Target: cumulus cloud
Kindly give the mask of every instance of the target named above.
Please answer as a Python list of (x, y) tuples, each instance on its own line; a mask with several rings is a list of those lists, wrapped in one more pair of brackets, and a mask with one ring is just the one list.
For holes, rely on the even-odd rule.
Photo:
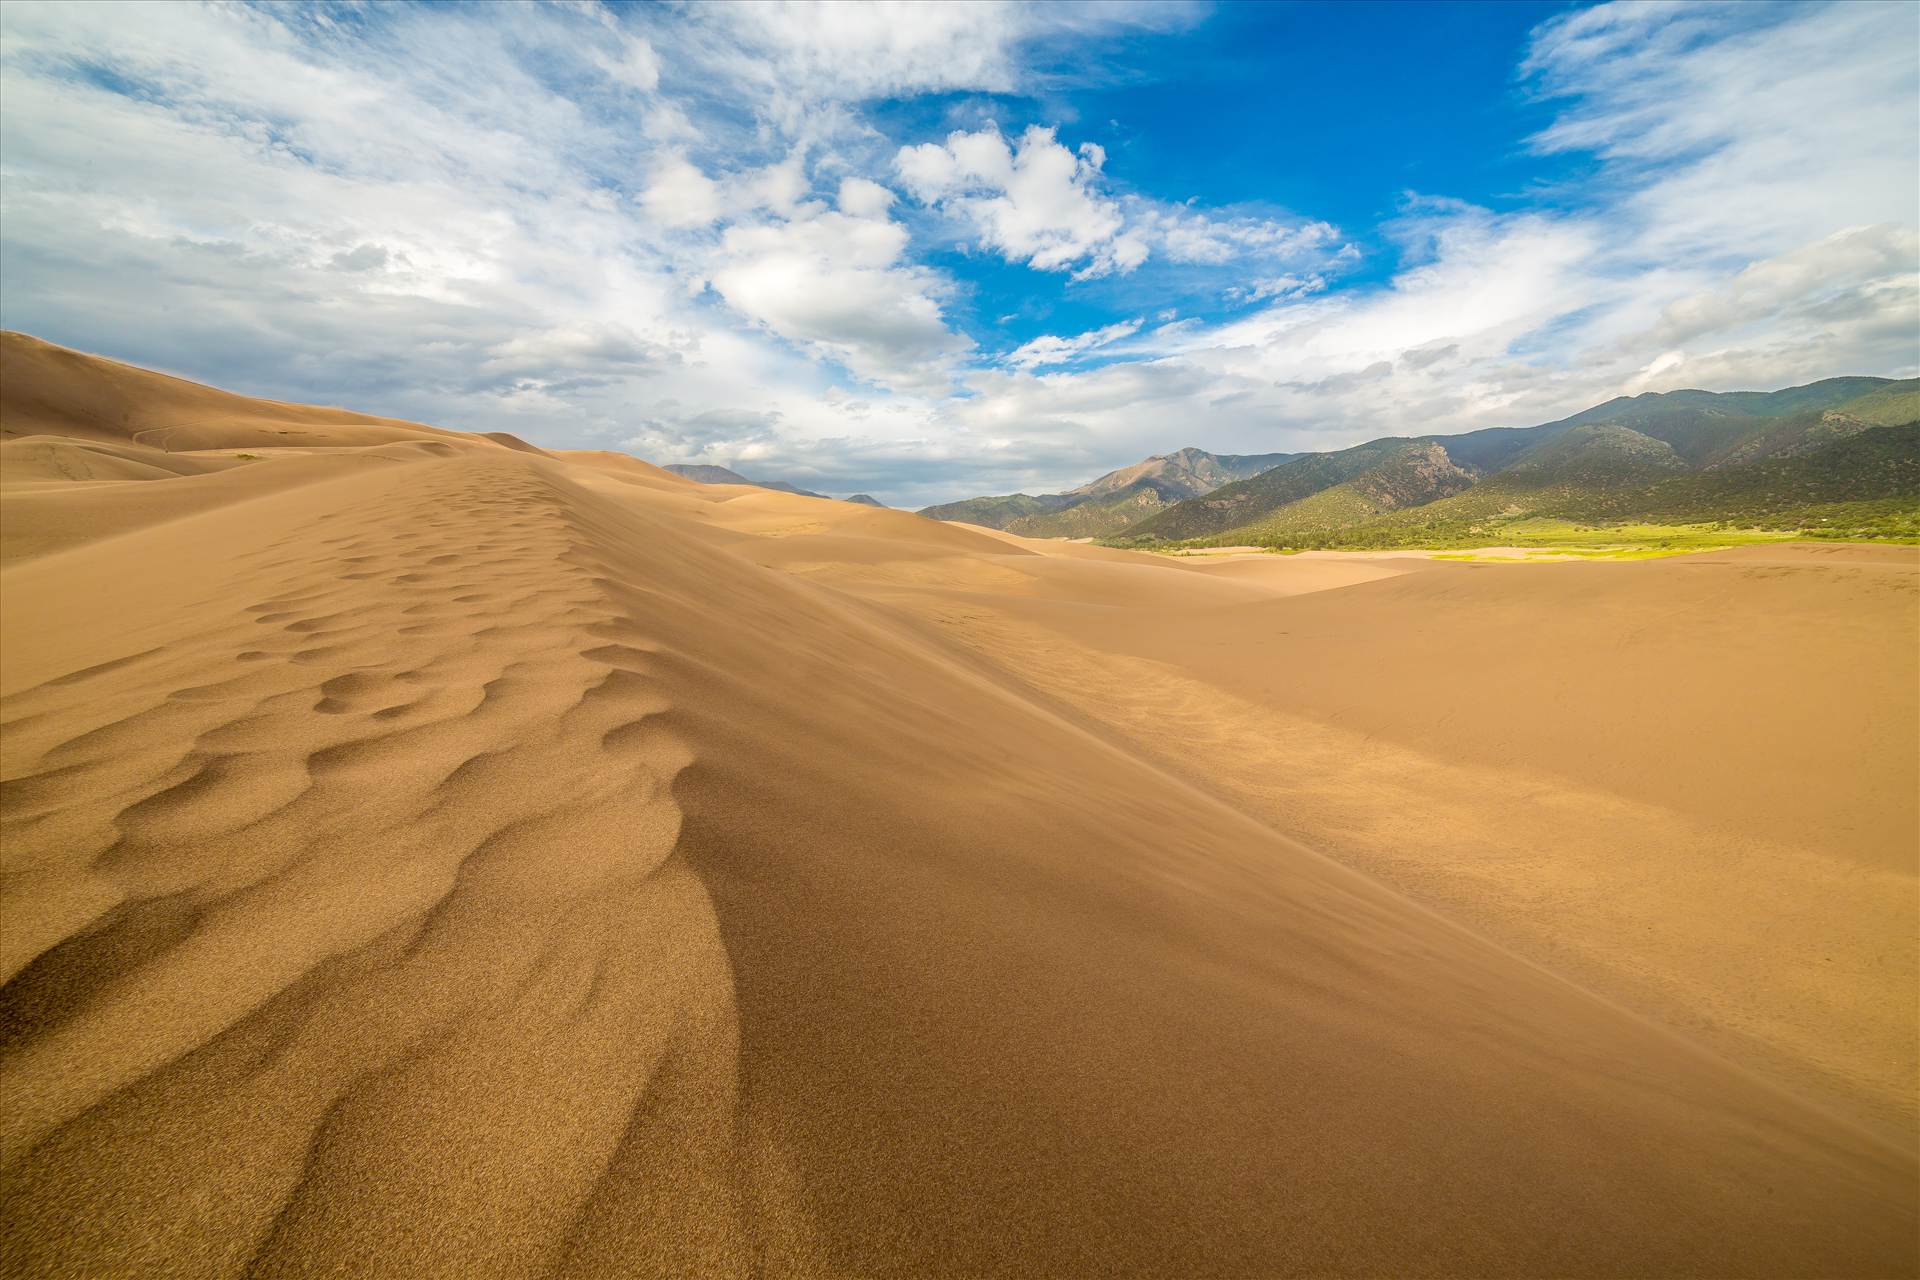
[(994, 125), (978, 131), (954, 131), (944, 142), (901, 148), (895, 161), (900, 178), (910, 193), (922, 202), (951, 211), (968, 223), (983, 244), (1009, 259), (1045, 271), (1073, 270), (1076, 279), (1129, 271), (1145, 261), (1148, 251), (1144, 240), (1128, 231), (1118, 204), (1099, 190), (1105, 151), (1089, 142), (1072, 151), (1058, 141), (1054, 129), (1031, 125), (1010, 145)]
[(868, 179), (847, 176), (840, 184), (837, 200), (840, 213), (855, 219), (884, 219), (895, 200), (894, 192)]
[(1291, 220), (1172, 205), (1133, 193), (1115, 195), (1107, 189), (1104, 148), (1090, 141), (1069, 149), (1051, 127), (1031, 126), (1011, 142), (992, 124), (977, 131), (952, 131), (944, 141), (900, 148), (894, 166), (903, 185), (917, 200), (950, 214), (987, 249), (1040, 271), (1070, 271), (1076, 281), (1132, 272), (1156, 254), (1169, 263), (1271, 270), (1282, 264), (1314, 264), (1330, 268), (1356, 255), (1333, 225), (1321, 220)]
[(698, 167), (681, 154), (666, 154), (657, 159), (648, 185), (640, 197), (640, 203), (654, 221), (667, 228), (707, 227), (717, 220), (724, 207), (719, 186)]
[(890, 387), (941, 391), (955, 359), (971, 347), (971, 341), (947, 328), (936, 295), (943, 287), (937, 275), (903, 262), (908, 232), (886, 215), (888, 192), (865, 180), (848, 179), (842, 186), (838, 211), (816, 204), (786, 219), (730, 227), (722, 237), (721, 265), (713, 274), (713, 286), (731, 307), (782, 337), (839, 363), (858, 377)]

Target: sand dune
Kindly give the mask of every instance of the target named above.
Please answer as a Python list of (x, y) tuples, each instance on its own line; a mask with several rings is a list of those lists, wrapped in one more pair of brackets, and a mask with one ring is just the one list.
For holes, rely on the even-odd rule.
[[(1888, 1095), (1913, 1014), (1880, 1003), (1911, 985), (1912, 864), (1895, 787), (1915, 777), (1893, 644), (1913, 634), (1907, 560), (1595, 566), (1211, 566), (1012, 539), (860, 506), (686, 482), (639, 462), (239, 398), (8, 336), (1, 347), (5, 566), (0, 572), (0, 949), (0, 1266), (13, 1275), (1901, 1275), (1915, 1272), (1917, 1162)], [(1587, 915), (1595, 890), (1676, 855), (1701, 915), (1742, 909), (1739, 882), (1694, 864), (1765, 829), (1770, 870), (1801, 869), (1802, 930), (1726, 919), (1698, 945), (1717, 998), (1752, 1016), (1743, 1038), (1700, 1033), (1663, 989), (1617, 963), (1624, 920)], [(1464, 843), (1511, 821), (1488, 788), (1500, 777), (1560, 779), (1564, 811), (1535, 806), (1518, 829), (1577, 854), (1561, 958), (1523, 928), (1561, 881), (1512, 864), (1458, 868)], [(1883, 955), (1884, 982), (1853, 967), (1796, 1023), (1794, 991), (1738, 988), (1757, 945), (1798, 975), (1824, 911), (1867, 909), (1835, 953)], [(1857, 1088), (1835, 1089), (1794, 1047), (1836, 1027)], [(1668, 974), (1688, 906), (1669, 903), (1643, 968)], [(1591, 672), (1591, 704), (1545, 674), (1546, 652)], [(1744, 729), (1695, 738), (1738, 684)], [(1682, 819), (1724, 844), (1669, 849)], [(1767, 793), (1784, 768), (1802, 781), (1803, 805)], [(1718, 664), (1684, 658), (1693, 633), (1716, 645)], [(1609, 864), (1598, 830), (1636, 851)]]
[[(1095, 612), (1022, 596), (980, 600), (948, 632), (1147, 755), (1262, 818), (1565, 974), (1675, 1026), (1912, 1149), (1920, 1075), (1916, 1060), (1915, 760), (1920, 758), (1919, 557), (1908, 549), (1817, 547), (1741, 552), (1639, 564), (1480, 566), (1418, 562), (1410, 576), (1212, 612), (1124, 607)], [(1276, 558), (1269, 573), (1285, 577), (1295, 562)]]

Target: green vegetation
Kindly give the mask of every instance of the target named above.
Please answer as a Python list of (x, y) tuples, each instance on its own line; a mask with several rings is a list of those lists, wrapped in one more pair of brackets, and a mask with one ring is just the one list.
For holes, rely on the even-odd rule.
[(1175, 543), (1133, 544), (1136, 548), (1176, 552), (1209, 547), (1244, 545), (1286, 551), (1317, 550), (1465, 549), (1500, 546), (1611, 553), (1632, 550), (1671, 553), (1795, 539), (1920, 543), (1920, 502), (1907, 498), (1810, 506), (1752, 521), (1739, 519), (1661, 522), (1644, 520), (1609, 522), (1559, 518), (1529, 513), (1498, 514), (1453, 520), (1433, 519), (1402, 523), (1383, 521), (1334, 530), (1309, 530), (1262, 540), (1258, 537), (1220, 537)]
[(982, 497), (925, 508), (919, 514), (934, 518), (984, 525), (1031, 537), (1089, 537), (1116, 534), (1138, 524), (1164, 508), (1213, 491), (1233, 481), (1257, 475), (1294, 457), (1290, 454), (1218, 455), (1187, 447), (1170, 454), (1158, 455), (1109, 473), (1065, 493)]
[[(1808, 539), (1869, 540), (1920, 543), (1920, 530), (1910, 517), (1904, 528), (1896, 521), (1877, 526), (1855, 521), (1839, 528), (1763, 529), (1716, 523), (1688, 524), (1631, 523), (1604, 525), (1532, 517), (1491, 521), (1463, 532), (1397, 541), (1355, 540), (1322, 545), (1265, 548), (1270, 554), (1294, 555), (1306, 550), (1432, 550), (1436, 559), (1501, 562), (1533, 558), (1474, 554), (1478, 549), (1496, 547), (1525, 549), (1541, 558), (1579, 557), (1583, 559), (1636, 560), (1741, 546)], [(1184, 546), (1149, 549), (1177, 557), (1205, 554), (1202, 548)]]
[[(1847, 415), (1877, 425), (1890, 426), (1920, 420), (1920, 380), (1910, 379), (1887, 383), (1871, 379), (1854, 378), (1831, 380), (1788, 392), (1774, 393), (1777, 397), (1798, 393), (1801, 402), (1795, 410), (1820, 408), (1826, 397), (1814, 394), (1837, 384), (1845, 384), (1846, 390), (1853, 393), (1841, 401), (1841, 410)], [(1868, 388), (1869, 382), (1878, 384)]]
[[(1600, 559), (1637, 559), (1730, 547), (1791, 540), (1799, 536), (1796, 531), (1743, 528), (1720, 524), (1669, 524), (1637, 523), (1603, 526), (1528, 517), (1497, 527), (1498, 541), (1473, 540), (1476, 546), (1500, 546), (1526, 548), (1555, 556), (1566, 555)], [(1451, 558), (1474, 559), (1465, 555)]]
[[(1317, 455), (1275, 470), (1246, 484), (1220, 491), (1232, 503), (1270, 501), (1277, 495), (1305, 490), (1306, 494), (1232, 530), (1240, 542), (1255, 545), (1288, 545), (1297, 535), (1311, 535), (1319, 530), (1355, 527), (1397, 510), (1421, 506), (1470, 489), (1474, 482), (1472, 473), (1453, 464), (1443, 447), (1433, 442), (1388, 440), (1334, 455)], [(1136, 538), (1143, 529), (1179, 528), (1184, 523), (1169, 513), (1161, 520), (1148, 522), (1127, 532)], [(1353, 478), (1316, 488), (1337, 474)]]
[(1129, 539), (1189, 539), (1228, 529), (1243, 528), (1264, 515), (1329, 489), (1389, 463), (1416, 442), (1390, 438), (1335, 452), (1304, 455), (1253, 477), (1222, 486), (1209, 494), (1180, 503), (1125, 531)]
[[(1776, 394), (1683, 392), (1612, 402), (1557, 424), (1416, 441), (1382, 440), (1331, 454), (1309, 455), (1256, 478), (1168, 509), (1111, 539), (1115, 545), (1151, 548), (1253, 545), (1279, 549), (1465, 548), (1500, 545), (1587, 550), (1604, 555), (1648, 554), (1793, 537), (1920, 542), (1920, 421), (1889, 425), (1875, 421), (1920, 408), (1920, 380), (1834, 379)], [(1851, 397), (1823, 404), (1822, 395)]]
[(1178, 496), (1168, 500), (1151, 484), (1143, 482), (1106, 496), (1086, 500), (1054, 512), (1022, 516), (1008, 521), (1002, 526), (1006, 531), (1028, 537), (1100, 537), (1119, 533), (1179, 500)]
[(936, 519), (974, 524), (994, 528), (1004, 528), (1013, 521), (1025, 517), (1049, 513), (1061, 509), (1063, 495), (1013, 495), (975, 498), (923, 509), (920, 514)]
[(1162, 551), (1252, 545), (1272, 550), (1525, 547), (1566, 554), (1629, 557), (1796, 537), (1920, 542), (1920, 381), (1843, 376), (1772, 392), (1675, 391), (1618, 398), (1558, 421), (1530, 427), (1491, 428), (1453, 436), (1392, 436), (1328, 453), (1217, 456), (1194, 448), (1153, 457), (1062, 494), (988, 496), (925, 509), (923, 515), (986, 525), (1031, 537), (1092, 537), (1113, 545)]

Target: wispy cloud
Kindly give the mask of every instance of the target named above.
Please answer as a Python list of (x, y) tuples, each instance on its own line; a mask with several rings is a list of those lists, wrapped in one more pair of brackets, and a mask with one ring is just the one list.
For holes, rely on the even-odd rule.
[(1137, 333), (1143, 321), (1132, 319), (1069, 337), (1046, 335), (1033, 339), (1011, 352), (1005, 359), (1006, 364), (1019, 369), (1030, 370), (1042, 366), (1064, 364)]

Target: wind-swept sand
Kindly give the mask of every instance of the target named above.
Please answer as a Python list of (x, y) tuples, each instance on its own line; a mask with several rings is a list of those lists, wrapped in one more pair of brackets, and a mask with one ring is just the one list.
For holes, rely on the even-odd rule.
[[(1914, 567), (1896, 555), (1562, 566), (1336, 563), (1303, 580), (1014, 539), (863, 507), (680, 480), (639, 462), (226, 396), (8, 336), (0, 350), (5, 499), (0, 594), (0, 949), (0, 1268), (10, 1274), (515, 1275), (1907, 1275), (1916, 1268), (1910, 1040), (1914, 877), (1911, 821)], [(1593, 909), (1649, 873), (1669, 884)]]

